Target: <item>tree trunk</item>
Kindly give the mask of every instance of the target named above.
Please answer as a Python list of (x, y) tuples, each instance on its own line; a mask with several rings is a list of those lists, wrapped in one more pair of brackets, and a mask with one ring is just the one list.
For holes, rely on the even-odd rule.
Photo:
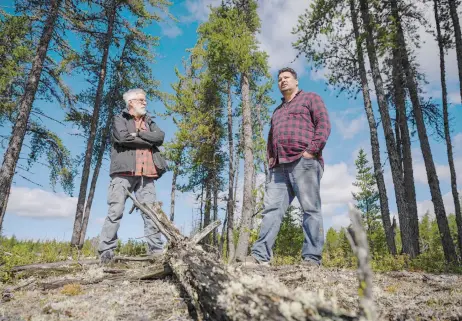
[(405, 39), (399, 15), (397, 1), (393, 0), (391, 2), (392, 15), (396, 25), (397, 38), (398, 42), (396, 44), (401, 52), (401, 63), (406, 76), (406, 85), (409, 90), (411, 100), (413, 108), (416, 125), (424, 161), (433, 204), (442, 242), (445, 257), (448, 262), (456, 262), (457, 258), (454, 245), (450, 233), (448, 222), (440, 189), (439, 182), (427, 134), (418, 94), (417, 84), (415, 78), (414, 72), (408, 58)]
[(2, 233), (2, 225), (4, 217), (6, 212), (8, 201), (10, 194), (11, 189), (11, 185), (6, 188), (6, 196), (2, 203), (1, 205), (0, 203), (0, 208), (1, 212), (0, 213), (0, 237)]
[(417, 206), (413, 169), (411, 149), (411, 142), (408, 125), (406, 106), (406, 96), (402, 70), (400, 60), (401, 60), (400, 51), (395, 47), (393, 50), (393, 64), (392, 68), (393, 78), (393, 84), (394, 98), (397, 116), (397, 121), (399, 125), (400, 141), (400, 145), (397, 146), (402, 152), (402, 166), (404, 183), (404, 187), (408, 208), (408, 212), (406, 216), (410, 231), (409, 240), (412, 251), (418, 254), (420, 253), (419, 240), (419, 232)]
[(370, 137), (374, 170), (376, 180), (379, 192), (381, 212), (382, 221), (384, 228), (389, 252), (393, 255), (397, 254), (394, 236), (391, 225), (388, 200), (385, 182), (384, 179), (380, 156), (380, 148), (377, 131), (377, 126), (373, 110), (370, 96), (364, 57), (363, 52), (362, 43), (359, 31), (357, 12), (355, 6), (355, 0), (350, 0), (350, 7), (355, 35), (359, 69), (361, 79), (362, 91), (364, 102), (365, 111), (367, 116), (370, 132)]
[(462, 38), (459, 20), (457, 9), (457, 4), (455, 0), (450, 0), (448, 1), (450, 12), (451, 17), (453, 24), (454, 32), (456, 48), (456, 54), (458, 66), (459, 83), (460, 89), (460, 96), (462, 102)]
[(409, 254), (411, 258), (416, 257), (418, 253), (414, 252), (409, 241), (410, 232), (406, 217), (408, 212), (404, 188), (403, 175), (400, 166), (400, 162), (396, 148), (395, 140), (390, 117), (388, 105), (385, 96), (385, 92), (376, 52), (374, 36), (374, 28), (371, 19), (368, 6), (368, 0), (360, 0), (361, 14), (366, 31), (366, 36), (367, 50), (371, 67), (373, 79), (376, 91), (378, 104), (381, 117), (390, 164), (396, 199), (403, 243), (403, 252)]
[(241, 79), (242, 107), (244, 150), (244, 175), (243, 198), (242, 210), (240, 228), (239, 239), (236, 251), (236, 259), (243, 260), (247, 254), (250, 232), (250, 224), (252, 213), (252, 182), (254, 166), (252, 131), (251, 110), (249, 94), (249, 80), (247, 74), (243, 72)]
[(84, 209), (89, 175), (90, 173), (92, 156), (93, 152), (93, 148), (96, 136), (97, 127), (104, 86), (106, 75), (108, 58), (110, 46), (112, 42), (116, 11), (117, 4), (112, 0), (107, 16), (108, 18), (108, 23), (100, 68), (100, 72), (98, 76), (98, 82), (93, 110), (93, 113), (90, 128), (90, 132), (87, 144), (80, 188), (76, 211), (72, 237), (71, 241), (71, 245), (78, 246), (82, 229), (82, 220)]
[(439, 46), (441, 80), (443, 113), (445, 137), (447, 148), (448, 159), (451, 177), (451, 188), (454, 201), (456, 219), (458, 234), (458, 239), (459, 255), (462, 256), (462, 218), (460, 201), (457, 188), (457, 179), (454, 164), (452, 147), (449, 124), (446, 81), (445, 76), (445, 51), (441, 31), (438, 7), (438, 0), (434, 0), (434, 12), (436, 24), (438, 46)]
[[(218, 197), (219, 189), (217, 177), (217, 172), (214, 173), (213, 186), (212, 192), (213, 196), (213, 207), (212, 205), (213, 211), (213, 221), (217, 221), (218, 217)], [(216, 247), (218, 246), (217, 230), (215, 228), (213, 231), (213, 240), (212, 244)]]
[(228, 81), (228, 101), (227, 103), (228, 129), (229, 162), (228, 190), (227, 209), (227, 231), (226, 235), (227, 241), (227, 252), (228, 262), (232, 262), (234, 259), (234, 253), (235, 253), (233, 232), (234, 226), (234, 179), (235, 169), (233, 157), (234, 156), (233, 131), (232, 98), (231, 87), (231, 83), (232, 82)]
[(170, 219), (173, 223), (174, 219), (175, 204), (176, 184), (179, 170), (180, 162), (181, 161), (177, 161), (174, 166), (172, 182), (171, 191), (171, 195), (170, 214)]
[[(205, 228), (210, 224), (211, 220), (211, 210), (212, 204), (211, 200), (212, 188), (212, 179), (211, 174), (208, 174), (207, 178), (206, 179), (206, 183), (205, 204), (204, 215), (203, 228)], [(211, 244), (211, 239), (209, 234), (204, 240), (206, 244)]]
[[(0, 172), (0, 213), (5, 213), (10, 189), (11, 187), (15, 170), (22, 147), (32, 106), (39, 83), (44, 62), (46, 58), (48, 48), (52, 37), (62, 1), (60, 0), (51, 0), (50, 5), (50, 10), (47, 18), (45, 22), (35, 56), (32, 62), (32, 67), (27, 80), (24, 94), (20, 101), (18, 108), (18, 116), (14, 126), (8, 146), (3, 158), (3, 163)], [(4, 214), (0, 218), (0, 230), (2, 229), (2, 225)]]
[(109, 107), (108, 119), (105, 127), (102, 134), (102, 140), (101, 145), (98, 152), (97, 159), (91, 182), (90, 187), (88, 198), (87, 198), (84, 211), (79, 242), (79, 248), (81, 249), (84, 243), (90, 214), (95, 192), (97, 182), (104, 155), (109, 137), (111, 126), (111, 122), (113, 115), (113, 108)]

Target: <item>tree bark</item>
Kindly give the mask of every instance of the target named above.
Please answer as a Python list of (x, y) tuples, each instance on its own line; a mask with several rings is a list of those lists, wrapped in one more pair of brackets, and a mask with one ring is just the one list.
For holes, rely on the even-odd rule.
[(107, 64), (110, 46), (112, 42), (115, 20), (117, 3), (112, 0), (107, 16), (108, 20), (107, 31), (105, 36), (103, 52), (98, 78), (98, 82), (93, 110), (93, 113), (90, 128), (90, 132), (87, 144), (80, 188), (76, 211), (72, 237), (71, 241), (71, 245), (78, 246), (81, 234), (83, 221), (82, 219), (84, 211), (87, 189), (89, 175), (90, 173), (92, 156), (100, 110), (107, 68)]
[(174, 220), (175, 204), (176, 184), (179, 170), (180, 162), (181, 161), (176, 161), (174, 167), (172, 180), (171, 193), (170, 215), (170, 219), (173, 223)]
[(244, 175), (243, 198), (239, 238), (236, 250), (236, 258), (240, 260), (244, 260), (248, 250), (250, 231), (250, 224), (252, 213), (252, 182), (254, 167), (252, 132), (251, 110), (249, 94), (249, 81), (247, 73), (243, 73), (241, 79), (242, 107), (244, 150)]
[(373, 79), (376, 91), (377, 97), (385, 138), (391, 169), (392, 177), (395, 189), (395, 195), (397, 204), (403, 243), (403, 252), (409, 254), (411, 258), (416, 257), (418, 253), (414, 252), (412, 248), (407, 241), (410, 235), (409, 228), (406, 217), (408, 213), (407, 204), (405, 198), (403, 175), (400, 166), (400, 162), (396, 148), (395, 140), (390, 117), (388, 105), (385, 96), (385, 92), (383, 82), (381, 75), (375, 46), (374, 33), (374, 28), (372, 24), (368, 6), (368, 0), (360, 0), (361, 15), (366, 31), (366, 36), (367, 50), (371, 67)]
[(4, 213), (0, 218), (0, 230), (2, 230), (2, 224), (7, 205), (8, 198), (14, 175), (16, 166), (18, 161), (26, 131), (30, 114), (40, 80), (44, 62), (46, 58), (49, 45), (52, 38), (62, 1), (60, 0), (51, 0), (49, 13), (44, 25), (35, 56), (32, 62), (32, 67), (27, 80), (24, 94), (20, 101), (18, 108), (18, 114), (8, 146), (3, 158), (3, 163), (0, 172), (0, 213)]
[(415, 78), (414, 72), (408, 58), (405, 39), (400, 19), (398, 5), (396, 0), (391, 0), (391, 6), (393, 19), (396, 23), (397, 41), (397, 46), (400, 51), (401, 61), (404, 72), (405, 70), (406, 85), (409, 91), (414, 113), (415, 120), (421, 148), (424, 160), (429, 185), (435, 212), (436, 218), (440, 233), (445, 257), (448, 262), (456, 262), (457, 258), (454, 245), (450, 233), (449, 226), (440, 189), (439, 182), (427, 134), (418, 94), (417, 84)]
[(457, 4), (455, 0), (450, 0), (448, 1), (450, 12), (451, 18), (453, 23), (454, 33), (456, 48), (456, 54), (458, 66), (459, 83), (460, 89), (460, 96), (462, 102), (462, 38), (459, 20), (457, 9)]
[(363, 52), (361, 37), (359, 32), (358, 17), (355, 5), (355, 0), (350, 0), (350, 7), (354, 31), (355, 35), (358, 60), (358, 64), (361, 81), (364, 104), (370, 131), (370, 138), (374, 171), (380, 198), (381, 216), (385, 232), (389, 252), (393, 255), (397, 254), (396, 246), (394, 236), (391, 225), (388, 200), (386, 188), (380, 156), (380, 146), (377, 131), (377, 126), (373, 110), (370, 96), (364, 57)]
[(403, 79), (403, 75), (400, 61), (401, 59), (400, 51), (395, 46), (393, 49), (393, 66), (392, 66), (394, 99), (397, 116), (397, 121), (399, 128), (400, 143), (397, 148), (402, 152), (402, 165), (404, 184), (404, 189), (408, 207), (408, 211), (406, 218), (408, 221), (410, 235), (406, 240), (412, 248), (412, 251), (418, 254), (420, 253), (419, 238), (419, 232), (417, 206), (411, 150), (411, 141), (409, 131), (407, 118), (405, 85)]
[(228, 188), (227, 211), (227, 231), (226, 235), (227, 241), (227, 254), (228, 262), (232, 262), (234, 259), (234, 253), (235, 253), (233, 233), (234, 229), (234, 178), (235, 170), (233, 156), (234, 158), (233, 129), (232, 100), (231, 85), (231, 81), (228, 81), (228, 89), (227, 87), (228, 95), (227, 107), (228, 127), (228, 136), (229, 158)]
[(452, 145), (451, 140), (449, 124), (447, 93), (447, 89), (445, 75), (445, 53), (443, 39), (441, 31), (438, 4), (439, 0), (434, 0), (434, 11), (437, 34), (437, 40), (439, 48), (440, 62), (440, 72), (442, 92), (442, 101), (443, 109), (444, 127), (445, 137), (447, 149), (448, 159), (451, 177), (451, 188), (454, 201), (456, 219), (458, 234), (458, 239), (459, 255), (462, 255), (462, 218), (460, 201), (457, 188), (457, 181), (453, 157)]

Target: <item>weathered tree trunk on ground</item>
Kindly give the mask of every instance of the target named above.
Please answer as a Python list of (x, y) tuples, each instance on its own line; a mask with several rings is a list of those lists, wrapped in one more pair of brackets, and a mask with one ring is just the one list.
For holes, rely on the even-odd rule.
[(93, 148), (96, 136), (97, 126), (99, 118), (100, 109), (107, 70), (107, 64), (110, 46), (112, 42), (118, 2), (114, 1), (111, 1), (107, 14), (108, 21), (107, 24), (107, 30), (105, 35), (103, 51), (98, 78), (98, 82), (92, 116), (89, 135), (87, 143), (80, 187), (76, 211), (72, 237), (71, 241), (71, 245), (78, 246), (82, 229), (83, 216), (87, 191), (88, 180), (90, 172), (93, 152)]
[(459, 18), (457, 10), (457, 2), (454, 0), (448, 0), (451, 18), (453, 23), (454, 33), (456, 48), (456, 53), (458, 68), (459, 82), (460, 92), (461, 102), (462, 100), (462, 38), (460, 26)]
[(252, 125), (250, 100), (249, 91), (249, 81), (247, 73), (243, 73), (241, 79), (242, 108), (244, 151), (244, 166), (243, 199), (241, 218), (240, 223), (239, 238), (236, 250), (236, 259), (243, 261), (247, 254), (250, 234), (250, 226), (252, 214), (252, 184), (254, 165)]
[(0, 214), (0, 232), (2, 229), (2, 225), (15, 170), (20, 154), (27, 128), (28, 122), (35, 96), (39, 83), (44, 63), (46, 58), (49, 45), (58, 19), (59, 11), (62, 1), (60, 0), (51, 0), (50, 5), (49, 12), (43, 27), (42, 33), (37, 48), (37, 50), (32, 62), (32, 66), (25, 87), (24, 94), (17, 108), (18, 114), (7, 149), (3, 157), (3, 162), (0, 171)]
[(190, 240), (182, 236), (168, 219), (157, 203), (152, 209), (144, 206), (126, 191), (127, 196), (132, 198), (135, 205), (152, 218), (161, 231), (166, 236), (170, 243), (166, 256), (166, 261), (182, 287), (190, 297), (198, 315), (198, 319), (213, 320), (279, 320), (359, 320), (354, 314), (350, 314), (327, 304), (324, 298), (309, 294), (301, 290), (290, 290), (282, 284), (275, 281), (256, 277), (249, 278), (241, 274), (238, 269), (225, 266), (196, 245), (202, 238), (218, 226), (217, 222), (213, 223)]
[(406, 105), (406, 98), (405, 85), (403, 79), (403, 73), (400, 62), (401, 58), (400, 50), (396, 46), (393, 50), (393, 64), (392, 68), (393, 88), (393, 95), (396, 112), (400, 138), (399, 145), (397, 141), (397, 149), (402, 152), (402, 166), (404, 185), (404, 189), (408, 208), (408, 212), (406, 218), (408, 221), (410, 235), (408, 239), (409, 245), (414, 253), (420, 253), (419, 238), (419, 232), (417, 206), (411, 150), (411, 142), (408, 125)]
[(448, 223), (435, 166), (429, 142), (427, 133), (419, 98), (417, 85), (413, 69), (409, 61), (406, 48), (406, 44), (399, 14), (397, 0), (391, 0), (392, 18), (396, 24), (397, 40), (397, 45), (400, 51), (401, 61), (402, 66), (405, 73), (406, 85), (409, 90), (410, 97), (413, 107), (414, 114), (418, 135), (423, 156), (429, 185), (440, 235), (446, 260), (449, 262), (456, 262), (457, 258), (454, 245), (451, 236)]
[(359, 30), (358, 17), (355, 4), (355, 0), (350, 0), (350, 8), (355, 36), (356, 42), (356, 47), (358, 58), (358, 64), (361, 81), (365, 110), (369, 126), (374, 172), (379, 192), (381, 212), (382, 220), (386, 236), (387, 243), (389, 251), (392, 255), (396, 255), (397, 253), (393, 230), (391, 224), (388, 200), (385, 182), (384, 179), (380, 156), (380, 148), (377, 131), (377, 126), (373, 110), (370, 96), (364, 57), (363, 53), (362, 42)]
[(226, 215), (227, 231), (226, 229), (227, 249), (227, 254), (228, 262), (231, 262), (234, 258), (234, 253), (235, 253), (233, 232), (234, 228), (234, 177), (235, 173), (234, 158), (233, 128), (232, 100), (231, 83), (232, 82), (228, 81), (227, 88), (228, 93), (227, 110), (227, 117), (228, 137), (229, 159), (228, 182), (228, 193)]
[(448, 109), (447, 92), (445, 69), (445, 53), (443, 39), (441, 30), (438, 6), (438, 0), (434, 0), (434, 11), (437, 35), (437, 40), (439, 48), (440, 62), (440, 73), (442, 92), (442, 100), (444, 124), (444, 128), (448, 159), (451, 177), (451, 189), (455, 207), (455, 211), (458, 234), (458, 238), (459, 255), (462, 255), (462, 218), (460, 201), (457, 188), (457, 180), (454, 163), (452, 145), (450, 133)]

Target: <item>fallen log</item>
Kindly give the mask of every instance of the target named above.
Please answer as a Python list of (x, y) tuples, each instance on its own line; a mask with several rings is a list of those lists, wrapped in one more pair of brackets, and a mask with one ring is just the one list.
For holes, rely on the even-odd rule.
[(131, 198), (136, 206), (153, 220), (158, 226), (161, 231), (166, 232), (169, 243), (166, 255), (166, 261), (183, 288), (190, 297), (196, 311), (198, 319), (213, 320), (343, 320), (359, 320), (355, 314), (346, 312), (337, 308), (334, 303), (330, 303), (315, 294), (310, 294), (301, 290), (290, 290), (279, 282), (259, 276), (248, 277), (243, 274), (239, 268), (226, 266), (212, 257), (196, 244), (220, 223), (214, 221), (213, 226), (198, 234), (191, 239), (182, 236), (163, 212), (158, 204), (151, 207), (141, 204), (126, 190), (127, 196)]

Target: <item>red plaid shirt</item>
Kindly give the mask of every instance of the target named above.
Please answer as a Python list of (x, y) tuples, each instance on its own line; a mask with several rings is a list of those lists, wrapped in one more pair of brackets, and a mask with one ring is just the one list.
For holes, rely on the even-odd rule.
[[(136, 169), (134, 173), (129, 172), (125, 173), (121, 173), (120, 175), (127, 176), (139, 176), (152, 177), (157, 178), (158, 176), (156, 168), (153, 161), (152, 150), (150, 149), (136, 149)], [(138, 119), (134, 119), (137, 130), (143, 130), (143, 131), (147, 130), (146, 121), (145, 123), (144, 117)]]
[(283, 102), (274, 112), (272, 117), (267, 146), (268, 155), (268, 159), (273, 158), (273, 162), (269, 164), (270, 168), (279, 163), (287, 163), (292, 162), (300, 158), (304, 150), (315, 156), (324, 168), (324, 160), (322, 156), (322, 151), (326, 143), (331, 131), (331, 126), (327, 110), (320, 96), (314, 93), (304, 92), (301, 89), (292, 100), (287, 103)]

